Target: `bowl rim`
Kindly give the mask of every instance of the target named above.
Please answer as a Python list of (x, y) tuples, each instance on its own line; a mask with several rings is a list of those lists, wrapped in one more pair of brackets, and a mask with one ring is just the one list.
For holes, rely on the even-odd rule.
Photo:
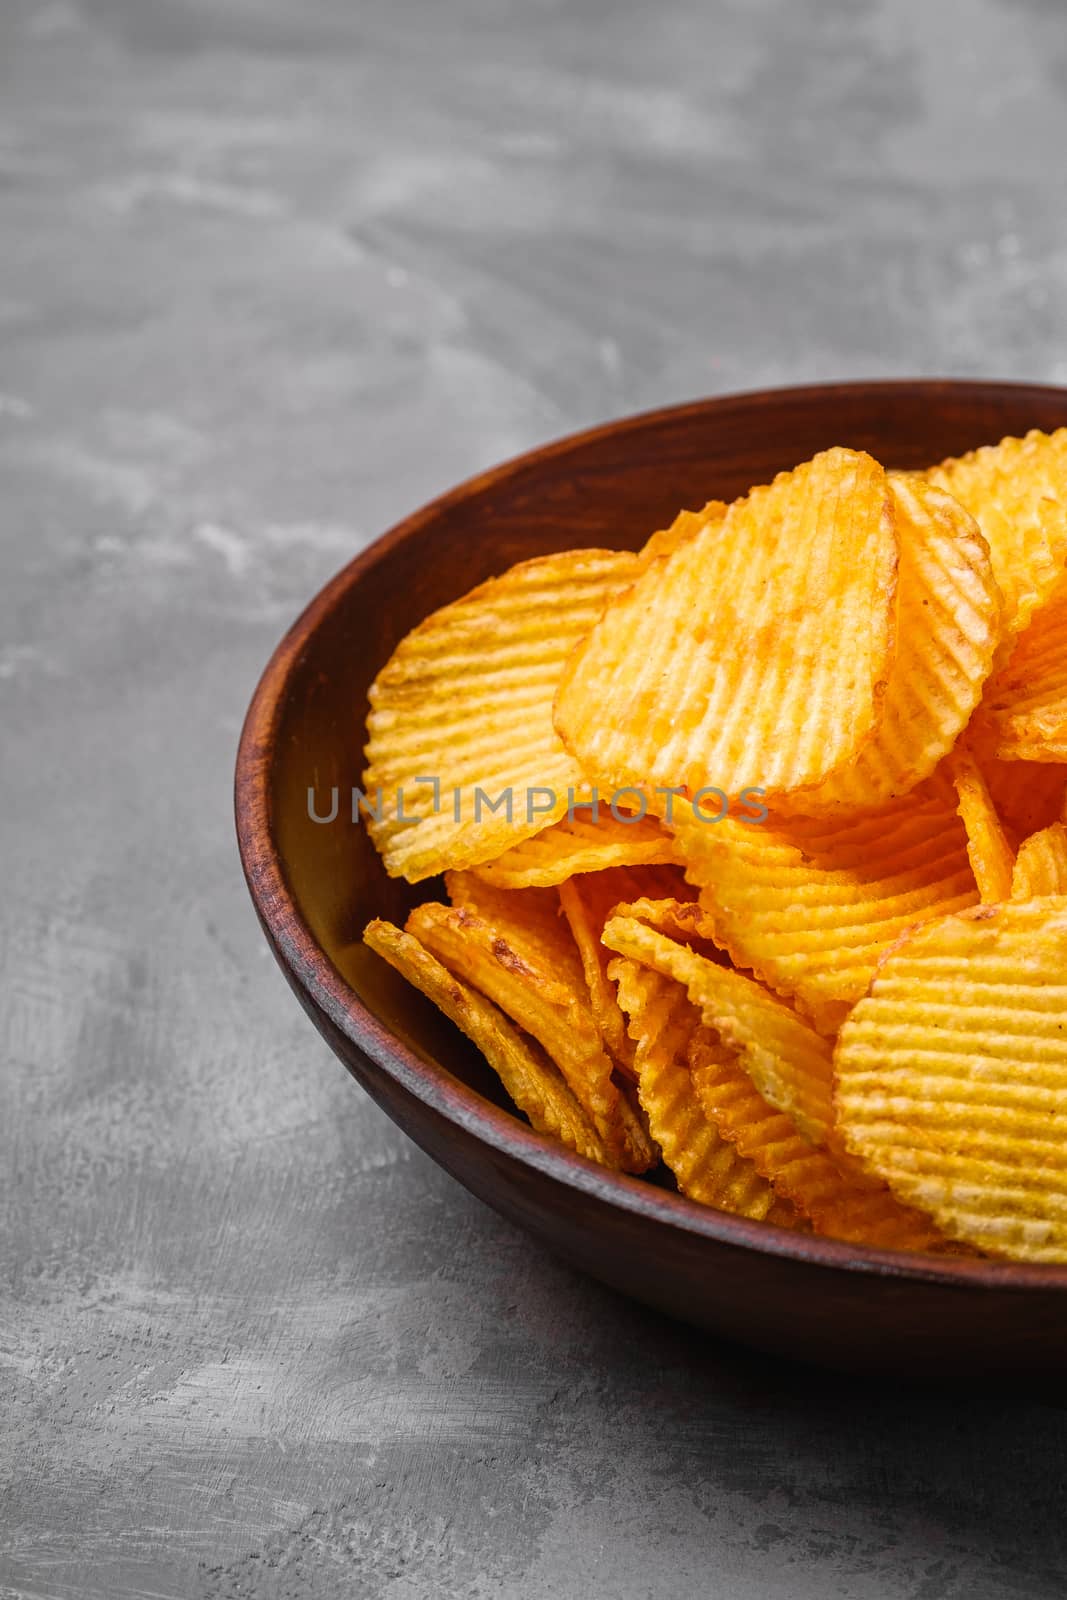
[(376, 564), (428, 523), (517, 474), (607, 438), (716, 411), (755, 411), (782, 400), (864, 397), (980, 398), (985, 390), (991, 400), (1007, 391), (1067, 403), (1067, 387), (1011, 381), (933, 378), (859, 381), (749, 390), (647, 410), (560, 437), (470, 477), (407, 515), (356, 555), (319, 590), (277, 644), (254, 690), (241, 731), (235, 770), (234, 803), (239, 853), (248, 888), (267, 939), (305, 1007), (322, 1014), (351, 1045), (412, 1097), (501, 1154), (589, 1198), (683, 1233), (807, 1265), (966, 1289), (1067, 1291), (1067, 1266), (935, 1256), (862, 1245), (794, 1231), (714, 1210), (636, 1177), (600, 1167), (536, 1131), (514, 1113), (494, 1105), (438, 1063), (408, 1046), (379, 1020), (330, 960), (297, 908), (274, 837), (271, 804), (271, 776), (281, 712), (295, 666), (320, 624)]

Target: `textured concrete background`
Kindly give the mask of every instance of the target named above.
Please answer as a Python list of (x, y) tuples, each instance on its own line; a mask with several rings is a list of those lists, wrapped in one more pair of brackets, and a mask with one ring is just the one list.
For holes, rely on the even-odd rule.
[(901, 1394), (809, 1375), (714, 1346), (573, 1276), (439, 1174), (362, 1096), (312, 1032), (269, 960), (237, 873), (229, 780), (241, 715), (268, 650), (307, 596), (364, 541), (433, 492), (511, 452), (608, 415), (713, 391), (850, 375), (952, 372), (1067, 380), (1066, 17), (1061, 1), (759, 0), (4, 0), (0, 12), (0, 582), (2, 1086), (0, 1090), (0, 1595), (60, 1600), (246, 1596), (720, 1596), (727, 1600), (1060, 1597), (1067, 1585), (1067, 1415), (1051, 1403)]

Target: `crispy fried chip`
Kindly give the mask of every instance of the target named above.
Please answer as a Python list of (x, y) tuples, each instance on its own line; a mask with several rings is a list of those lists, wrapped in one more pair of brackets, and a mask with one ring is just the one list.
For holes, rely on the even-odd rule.
[(972, 753), (964, 747), (958, 747), (951, 756), (949, 764), (959, 801), (958, 810), (967, 831), (969, 857), (982, 902), (991, 905), (1010, 897), (1015, 856), (991, 798), (982, 772)]
[(700, 1019), (681, 985), (633, 961), (616, 956), (609, 965), (610, 977), (618, 984), (619, 1002), (629, 1018), (640, 1102), (649, 1120), (650, 1130), (678, 1184), (681, 1193), (694, 1200), (756, 1220), (766, 1220), (782, 1226), (798, 1227), (799, 1218), (793, 1205), (777, 1197), (773, 1188), (733, 1146), (721, 1137), (703, 1113), (692, 1084), (686, 1060), (687, 1044)]
[(811, 815), (884, 804), (927, 778), (952, 745), (978, 705), (1000, 639), (1001, 597), (994, 579), (987, 545), (972, 517), (953, 498), (914, 475), (888, 475), (900, 547), (896, 648), (873, 734), (861, 745), (853, 760), (817, 787), (792, 795), (789, 808)]
[(882, 1181), (868, 1176), (855, 1160), (814, 1145), (800, 1133), (792, 1119), (769, 1104), (758, 1092), (733, 1051), (711, 1030), (701, 1025), (689, 1040), (689, 1063), (692, 1080), (704, 1112), (717, 1129), (798, 1212), (812, 1221), (816, 1233), (887, 1248), (929, 1251), (948, 1248), (943, 1235), (922, 1213), (900, 1204)]
[(881, 810), (840, 819), (773, 818), (763, 825), (746, 824), (729, 817), (715, 824), (696, 820), (689, 805), (675, 806), (673, 829), (687, 861), (686, 876), (701, 889), (701, 903), (714, 925), (716, 936), (738, 967), (750, 968), (780, 993), (792, 996), (823, 1032), (834, 1032), (851, 1004), (866, 992), (879, 956), (911, 925), (975, 903), (978, 898), (968, 857), (966, 834), (954, 808), (955, 799), (917, 790)]
[(1007, 634), (1020, 633), (1054, 588), (1067, 560), (1067, 428), (1049, 435), (1033, 430), (1022, 439), (1006, 438), (997, 445), (983, 447), (957, 459), (949, 459), (927, 472), (927, 479), (956, 498), (976, 520), (989, 544), (994, 575), (1005, 601), (1004, 623)]
[(767, 991), (757, 982), (672, 939), (632, 917), (615, 916), (605, 926), (603, 941), (613, 950), (685, 985), (691, 1003), (700, 1009), (703, 1023), (736, 1051), (741, 1064), (763, 1096), (777, 1109), (787, 1112), (807, 1138), (819, 1146), (832, 1141), (831, 1070), (832, 1046), (781, 1000)]
[(712, 785), (733, 796), (755, 786), (770, 794), (818, 784), (851, 759), (872, 728), (893, 652), (897, 543), (886, 474), (867, 454), (834, 448), (732, 505), (722, 524), (710, 524), (649, 567), (631, 588), (614, 600), (565, 666), (556, 700), (555, 723), (566, 745), (590, 774), (608, 784), (687, 787), (693, 793)]
[[(556, 917), (557, 933), (553, 935), (545, 910), (531, 904), (538, 895), (558, 900), (553, 890), (490, 891), (515, 903), (491, 913), (483, 901), (475, 908), (469, 901), (449, 907), (429, 903), (414, 908), (406, 927), (452, 973), (476, 987), (541, 1044), (558, 1067), (603, 1140), (612, 1164), (631, 1171), (645, 1171), (655, 1158), (645, 1131), (612, 1078), (612, 1062), (605, 1050), (589, 1003), (581, 962), (564, 919)], [(470, 874), (450, 875), (450, 886), (457, 877), (469, 882)]]
[(620, 811), (618, 817), (602, 805), (596, 821), (590, 808), (575, 808), (572, 817), (565, 817), (531, 838), (511, 847), (496, 859), (477, 868), (478, 876), (501, 887), (513, 888), (559, 884), (577, 874), (593, 873), (607, 868), (671, 863), (677, 857), (673, 840), (655, 816), (640, 817)]
[(835, 1055), (835, 1104), (845, 1145), (903, 1201), (927, 1210), (945, 1233), (997, 1254), (1030, 1261), (1067, 1262), (1067, 900), (1056, 897), (980, 908), (919, 928), (885, 959), (871, 987), (842, 1028)]
[(723, 501), (711, 500), (698, 512), (682, 510), (671, 525), (652, 534), (640, 552), (642, 561), (649, 562), (669, 554), (680, 545), (688, 541), (706, 526), (720, 524), (724, 519), (729, 508)]
[(1067, 826), (1062, 822), (1055, 822), (1024, 840), (1018, 851), (1012, 875), (1011, 898), (1016, 901), (1055, 895), (1067, 895)]
[(1003, 668), (988, 684), (983, 709), (983, 728), (995, 745), (996, 753), (1002, 758), (1032, 762), (1067, 762), (1067, 583), (1062, 583), (1050, 599), (1037, 612)]
[(364, 941), (434, 1003), (479, 1048), (519, 1110), (524, 1113), (536, 1131), (554, 1137), (580, 1155), (603, 1164), (611, 1164), (604, 1143), (558, 1069), (535, 1041), (520, 1034), (490, 1001), (452, 976), (414, 937), (387, 922), (374, 919), (364, 931)]
[(674, 867), (639, 869), (613, 868), (600, 872), (582, 874), (559, 885), (560, 902), (580, 954), (589, 992), (590, 1003), (605, 1045), (618, 1063), (631, 1077), (633, 1069), (633, 1047), (615, 991), (606, 971), (610, 955), (601, 938), (605, 923), (615, 906), (653, 895), (683, 894), (688, 890), (679, 868)]
[(629, 585), (643, 568), (637, 555), (585, 550), (537, 558), (519, 565), (431, 615), (402, 640), (370, 690), (369, 739), (363, 785), (369, 807), (380, 810), (380, 820), (370, 815), (367, 826), (390, 874), (414, 882), (451, 867), (468, 867), (489, 861), (566, 813), (570, 789), (580, 800), (587, 790), (582, 773), (552, 728), (552, 703), (562, 669), (574, 645), (590, 630), (610, 598)]

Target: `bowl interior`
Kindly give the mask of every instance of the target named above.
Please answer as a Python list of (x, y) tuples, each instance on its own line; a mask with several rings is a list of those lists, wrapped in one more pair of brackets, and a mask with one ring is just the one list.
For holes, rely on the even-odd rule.
[[(400, 922), (414, 902), (439, 895), (435, 879), (413, 888), (387, 878), (363, 827), (352, 823), (349, 798), (360, 777), (368, 687), (400, 637), (428, 613), (520, 559), (572, 547), (635, 548), (685, 506), (696, 507), (712, 497), (729, 499), (835, 443), (866, 449), (890, 467), (913, 468), (1034, 427), (1050, 429), (1067, 423), (1067, 390), (1005, 384), (916, 382), (835, 386), (732, 397), (646, 415), (563, 441), (471, 481), (408, 519), (337, 576), (294, 627), (268, 671), (270, 759), (263, 822), (298, 918), (374, 1019), (425, 1061), (439, 1063), (470, 1088), (501, 1106), (508, 1103), (478, 1053), (418, 995), (360, 943), (363, 926), (376, 914)], [(308, 789), (325, 812), (336, 787), (339, 816), (328, 824), (309, 815)], [(272, 911), (257, 894), (261, 914), (269, 926)]]

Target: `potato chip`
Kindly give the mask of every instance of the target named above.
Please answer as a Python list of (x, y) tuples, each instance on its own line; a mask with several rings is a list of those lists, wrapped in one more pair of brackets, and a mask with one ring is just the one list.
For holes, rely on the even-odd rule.
[(900, 546), (896, 649), (873, 731), (850, 762), (817, 787), (790, 796), (788, 808), (810, 815), (885, 804), (929, 776), (966, 725), (979, 702), (1000, 639), (1001, 597), (993, 576), (988, 547), (972, 517), (950, 496), (913, 475), (890, 473), (889, 483)]
[(897, 547), (888, 483), (881, 467), (864, 453), (834, 448), (734, 504), (721, 524), (709, 524), (648, 568), (632, 587), (616, 598), (567, 663), (556, 699), (555, 724), (568, 748), (593, 777), (618, 786), (717, 788), (732, 796), (756, 786), (770, 794), (818, 784), (851, 759), (871, 731), (892, 657)]
[(1067, 762), (1067, 582), (1037, 612), (1006, 663), (987, 686), (982, 719), (983, 734), (992, 739), (997, 755), (1005, 759), (1045, 762)]
[(782, 1226), (797, 1227), (801, 1222), (792, 1204), (777, 1197), (773, 1188), (717, 1131), (703, 1114), (685, 1061), (688, 1042), (699, 1021), (699, 1013), (689, 1004), (683, 986), (633, 961), (615, 957), (608, 970), (618, 987), (620, 1004), (629, 1017), (640, 1101), (649, 1121), (651, 1132), (682, 1193), (693, 1200), (756, 1220), (766, 1220)]
[(1062, 822), (1055, 822), (1024, 840), (1018, 851), (1012, 875), (1011, 898), (1016, 901), (1055, 895), (1067, 895), (1067, 826)]
[(652, 894), (686, 893), (686, 885), (678, 867), (637, 869), (612, 868), (601, 872), (582, 874), (559, 885), (560, 902), (582, 960), (591, 1004), (604, 1044), (620, 1066), (632, 1077), (633, 1048), (613, 984), (608, 979), (606, 969), (611, 954), (600, 940), (605, 923), (616, 906)]
[(475, 1044), (500, 1079), (506, 1091), (537, 1132), (556, 1138), (575, 1153), (602, 1164), (610, 1164), (608, 1153), (594, 1126), (557, 1068), (535, 1041), (519, 1033), (490, 1001), (452, 976), (413, 936), (382, 920), (373, 920), (364, 931), (364, 941), (436, 1005)]
[(686, 876), (700, 888), (700, 898), (717, 936), (737, 966), (750, 968), (777, 991), (793, 998), (822, 1032), (834, 1032), (851, 1004), (866, 992), (880, 955), (911, 925), (975, 903), (978, 897), (968, 857), (966, 833), (955, 811), (955, 794), (946, 799), (923, 788), (879, 810), (838, 819), (773, 818), (758, 826), (728, 817), (717, 823), (696, 820), (688, 804), (675, 806), (673, 830), (687, 861)]
[[(510, 916), (496, 915), (491, 921), (466, 903), (448, 907), (430, 903), (417, 906), (408, 919), (407, 928), (448, 970), (480, 990), (545, 1049), (592, 1120), (613, 1164), (629, 1171), (645, 1171), (655, 1158), (645, 1131), (612, 1078), (612, 1060), (605, 1051), (589, 1003), (584, 974), (567, 925), (560, 918), (556, 954), (541, 929), (531, 932), (528, 906), (516, 906)], [(553, 895), (553, 891), (525, 890), (506, 892), (519, 901), (538, 895)]]
[(511, 847), (494, 860), (475, 869), (480, 877), (503, 888), (558, 885), (575, 875), (617, 867), (663, 864), (676, 860), (674, 841), (655, 816), (640, 817), (620, 811), (617, 817), (606, 805), (599, 805), (599, 817), (594, 820), (591, 808), (580, 808), (529, 839)]
[(671, 525), (652, 534), (640, 552), (641, 560), (647, 563), (669, 554), (680, 545), (688, 541), (706, 526), (720, 524), (724, 519), (729, 508), (723, 501), (711, 500), (698, 512), (682, 510)]
[(960, 746), (952, 755), (949, 765), (958, 796), (959, 812), (967, 832), (969, 857), (982, 902), (991, 904), (1008, 899), (1011, 893), (1015, 855), (992, 801), (982, 772), (970, 751)]
[(997, 445), (983, 447), (957, 459), (948, 459), (925, 474), (929, 481), (955, 497), (976, 520), (989, 545), (994, 576), (1005, 600), (1004, 623), (1008, 635), (1020, 633), (1057, 583), (1067, 559), (1067, 428), (1049, 435), (1033, 430), (1022, 439), (1006, 438)]
[(720, 964), (631, 917), (614, 916), (605, 927), (603, 941), (611, 949), (685, 985), (691, 1003), (700, 1009), (703, 1023), (736, 1051), (740, 1062), (760, 1092), (776, 1109), (788, 1112), (802, 1133), (817, 1145), (831, 1142), (833, 1117), (831, 1102), (832, 1046), (785, 1003), (749, 977)]
[(489, 861), (566, 814), (569, 798), (585, 798), (589, 785), (552, 728), (552, 703), (562, 669), (574, 645), (592, 628), (610, 598), (630, 584), (642, 569), (638, 556), (607, 551), (584, 550), (536, 558), (515, 567), (430, 616), (402, 640), (370, 690), (369, 739), (363, 785), (367, 805), (381, 816), (368, 815), (368, 828), (390, 874), (415, 882), (451, 867), (469, 867)]
[(887, 1248), (932, 1251), (949, 1247), (943, 1235), (922, 1213), (900, 1204), (882, 1181), (871, 1177), (852, 1159), (813, 1144), (798, 1131), (792, 1119), (769, 1104), (759, 1093), (735, 1055), (712, 1030), (700, 1026), (689, 1040), (689, 1063), (693, 1084), (706, 1117), (800, 1214), (809, 1218), (819, 1234)]
[(983, 907), (918, 928), (886, 958), (870, 989), (843, 1026), (835, 1054), (835, 1101), (841, 1132), (848, 1149), (886, 1182), (901, 1201), (927, 1210), (945, 1233), (991, 1252), (1030, 1261), (1067, 1263), (1067, 898), (1051, 898)]

